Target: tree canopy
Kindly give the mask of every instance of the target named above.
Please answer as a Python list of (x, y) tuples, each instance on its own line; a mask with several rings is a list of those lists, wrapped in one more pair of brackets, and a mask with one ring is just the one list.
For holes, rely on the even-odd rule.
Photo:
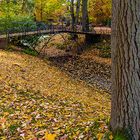
[[(11, 18), (11, 19), (27, 17), (33, 17), (38, 21), (42, 21), (46, 22), (50, 19), (54, 19), (52, 20), (57, 21), (62, 17), (70, 18), (70, 9), (68, 8), (70, 5), (72, 1), (66, 0), (21, 0), (23, 1), (17, 0), (6, 0), (8, 1), (2, 0), (0, 3), (0, 18)], [(88, 0), (88, 9), (89, 19), (91, 23), (96, 24), (105, 24), (105, 25), (109, 23), (111, 19), (111, 0), (104, 0), (106, 1), (98, 0)], [(78, 16), (79, 16), (80, 19), (82, 15), (82, 7), (83, 5), (81, 0), (75, 0), (74, 3), (74, 13), (79, 12)], [(77, 4), (79, 1), (79, 7), (78, 12), (76, 9), (78, 5)]]

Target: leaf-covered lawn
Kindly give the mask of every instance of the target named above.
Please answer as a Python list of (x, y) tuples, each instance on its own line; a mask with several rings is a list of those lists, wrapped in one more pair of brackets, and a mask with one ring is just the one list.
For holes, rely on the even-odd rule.
[(70, 139), (85, 140), (100, 139), (104, 133), (108, 132), (107, 124), (110, 113), (110, 98), (109, 94), (89, 87), (86, 83), (77, 81), (71, 78), (66, 74), (59, 69), (55, 67), (50, 66), (49, 62), (45, 62), (38, 58), (19, 53), (12, 52), (8, 52), (0, 50), (0, 139), (17, 140), (23, 139), (28, 140), (35, 140), (40, 137), (40, 140), (47, 139), (49, 134), (55, 134), (57, 139)]

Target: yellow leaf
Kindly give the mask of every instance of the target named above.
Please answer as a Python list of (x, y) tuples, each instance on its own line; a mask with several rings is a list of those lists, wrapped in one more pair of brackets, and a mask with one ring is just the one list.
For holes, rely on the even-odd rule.
[(113, 140), (113, 136), (111, 134), (109, 137), (109, 140)]
[(8, 116), (10, 114), (8, 112), (4, 112), (4, 116)]
[(56, 134), (49, 134), (47, 131), (45, 134), (45, 140), (55, 140)]
[(88, 132), (89, 128), (87, 127), (86, 126), (85, 132)]
[(97, 139), (100, 140), (102, 139), (103, 135), (103, 133), (98, 133), (97, 135)]
[(6, 121), (6, 119), (5, 118), (1, 118), (0, 121), (0, 123), (5, 123)]

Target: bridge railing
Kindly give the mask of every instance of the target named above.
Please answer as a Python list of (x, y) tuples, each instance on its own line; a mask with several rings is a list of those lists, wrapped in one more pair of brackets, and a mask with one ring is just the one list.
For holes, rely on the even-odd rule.
[[(11, 27), (0, 28), (0, 36), (1, 35), (5, 35), (5, 34), (7, 35), (14, 34), (18, 33), (26, 35), (29, 32), (38, 32), (36, 33), (41, 34), (42, 31), (54, 32), (61, 31), (71, 31), (76, 33), (77, 32), (84, 32), (81, 25), (75, 25), (74, 29), (73, 31), (72, 26), (67, 26), (63, 24), (55, 24), (57, 25), (50, 24), (46, 24), (42, 22), (37, 22), (34, 24), (33, 24), (29, 22), (12, 22)], [(85, 31), (86, 33), (91, 32), (89, 33), (104, 34), (111, 34), (111, 29), (107, 27), (94, 27), (90, 25), (89, 27), (89, 31)], [(0, 23), (0, 26), (0, 27), (4, 27), (4, 25), (1, 25), (3, 23)]]

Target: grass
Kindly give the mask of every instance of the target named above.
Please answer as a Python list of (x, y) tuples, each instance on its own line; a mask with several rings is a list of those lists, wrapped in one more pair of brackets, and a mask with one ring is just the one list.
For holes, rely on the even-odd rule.
[(127, 130), (118, 130), (114, 135), (114, 140), (130, 140), (131, 138), (130, 139), (129, 134)]
[(35, 50), (28, 48), (24, 49), (23, 48), (23, 52), (26, 54), (32, 55), (33, 56), (37, 56), (38, 54)]
[(111, 46), (98, 46), (97, 49), (99, 49), (99, 56), (103, 58), (111, 58)]
[(64, 44), (58, 43), (56, 44), (55, 44), (57, 48), (61, 50), (65, 50), (67, 46)]

